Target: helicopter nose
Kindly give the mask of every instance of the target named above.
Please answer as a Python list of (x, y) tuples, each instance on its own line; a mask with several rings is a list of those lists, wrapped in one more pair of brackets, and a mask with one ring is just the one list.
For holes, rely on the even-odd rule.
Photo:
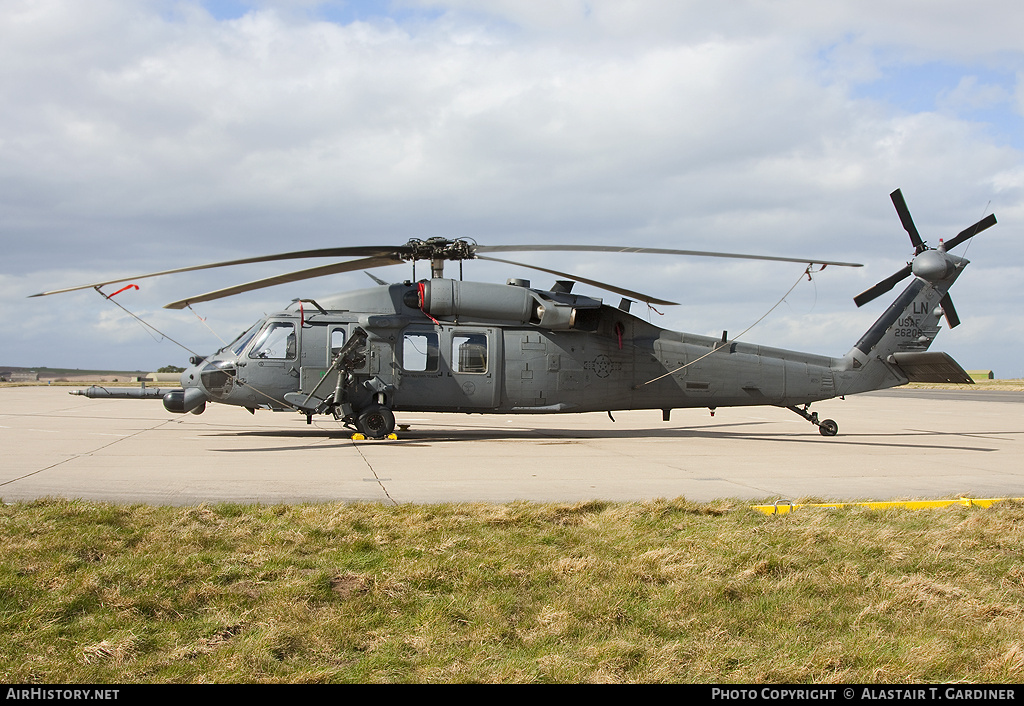
[(182, 382), (185, 389), (198, 389), (209, 399), (223, 400), (229, 396), (233, 388), (237, 370), (235, 358), (210, 358), (183, 374)]
[(173, 413), (181, 414), (189, 412), (200, 415), (205, 409), (205, 405), (209, 398), (202, 386), (201, 381), (199, 365), (193, 365), (181, 373), (180, 382), (182, 389), (167, 393), (163, 398), (163, 403), (166, 410)]

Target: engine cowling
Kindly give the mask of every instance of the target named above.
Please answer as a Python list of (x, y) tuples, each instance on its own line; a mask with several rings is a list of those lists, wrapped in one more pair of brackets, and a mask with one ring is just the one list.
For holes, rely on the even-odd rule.
[(516, 324), (530, 324), (553, 330), (567, 330), (581, 328), (580, 323), (585, 319), (579, 313), (599, 310), (602, 304), (600, 300), (566, 293), (542, 292), (531, 289), (526, 280), (512, 280), (505, 285), (442, 279), (434, 279), (418, 283), (416, 305), (432, 318), (453, 318), (461, 320), (489, 321)]
[(434, 279), (420, 283), (420, 308), (426, 313), (434, 317), (454, 317), (525, 324), (529, 323), (540, 324), (539, 302), (531, 290), (521, 286), (471, 282), (445, 279)]

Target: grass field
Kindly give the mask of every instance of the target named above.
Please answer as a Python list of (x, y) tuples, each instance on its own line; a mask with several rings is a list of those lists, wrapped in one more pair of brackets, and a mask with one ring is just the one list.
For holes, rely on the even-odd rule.
[(361, 505), (149, 507), (50, 500), (0, 506), (0, 678), (8, 683), (271, 682), (1020, 682), (1024, 677), (1024, 506), (1010, 501), (987, 509), (961, 507), (923, 511), (812, 510), (771, 517), (730, 502), (699, 505), (680, 500), (633, 503), (398, 506)]

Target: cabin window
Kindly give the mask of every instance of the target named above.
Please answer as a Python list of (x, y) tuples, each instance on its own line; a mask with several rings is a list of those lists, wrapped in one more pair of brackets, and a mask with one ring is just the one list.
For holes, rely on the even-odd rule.
[(454, 367), (456, 373), (487, 373), (487, 336), (482, 333), (452, 335), (452, 344)]
[(438, 334), (434, 332), (406, 332), (403, 336), (402, 354), (403, 358), (403, 370), (411, 372), (437, 372), (439, 368), (439, 351)]
[(337, 328), (330, 331), (330, 361), (333, 361), (345, 344), (345, 339), (346, 331), (343, 329)]
[(272, 322), (263, 329), (253, 346), (248, 357), (256, 359), (275, 359), (279, 360), (292, 359), (296, 358), (296, 337), (294, 324), (290, 322)]

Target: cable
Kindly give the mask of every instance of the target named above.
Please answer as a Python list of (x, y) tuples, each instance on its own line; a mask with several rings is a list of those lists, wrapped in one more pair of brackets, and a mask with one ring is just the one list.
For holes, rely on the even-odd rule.
[(186, 304), (187, 308), (196, 316), (211, 333), (226, 346), (227, 342), (222, 338), (206, 323), (206, 319), (202, 317), (192, 308), (190, 304)]
[[(973, 237), (968, 240), (967, 245), (964, 250), (962, 255), (965, 259), (970, 248), (973, 243)], [(984, 213), (987, 214), (990, 212), (991, 200), (989, 200), (984, 210)]]
[[(636, 390), (642, 387), (672, 375), (721, 350), (729, 347), (729, 344), (733, 343), (762, 321), (778, 307), (782, 304), (785, 300), (800, 283), (805, 275), (811, 281), (813, 263), (811, 263), (782, 297), (778, 302), (753, 323), (736, 336), (711, 350), (707, 353), (674, 370), (640, 384), (635, 385), (632, 389)], [(817, 272), (821, 272), (820, 268)]]
[[(101, 290), (99, 285), (93, 288), (105, 299), (110, 301), (139, 322), (161, 336), (174, 343), (194, 356), (198, 356), (198, 354), (183, 344), (157, 329), (123, 306), (111, 298), (113, 295), (107, 296)], [(114, 294), (120, 293), (116, 291)]]
[(235, 377), (234, 382), (240, 386), (247, 387), (256, 393), (284, 407), (296, 410), (300, 409), (296, 405), (279, 399), (261, 390), (246, 382)]

